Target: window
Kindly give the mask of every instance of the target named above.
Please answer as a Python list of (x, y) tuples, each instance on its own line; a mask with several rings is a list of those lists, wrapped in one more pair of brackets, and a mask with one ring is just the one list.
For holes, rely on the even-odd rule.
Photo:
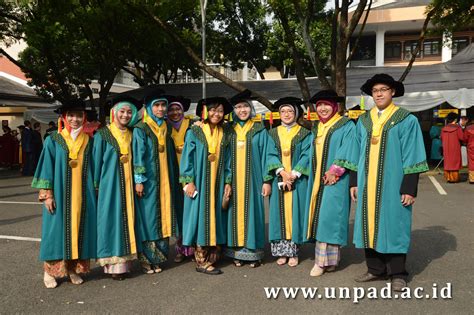
[(441, 43), (441, 39), (428, 39), (423, 42), (423, 54), (425, 57), (428, 56), (437, 56), (441, 55), (441, 49), (442, 45)]
[[(418, 42), (419, 41), (406, 41), (404, 45), (404, 60), (410, 60), (412, 56), (412, 54), (415, 50), (417, 48)], [(420, 50), (417, 56), (418, 57), (422, 56), (421, 55), (421, 51)]]
[(469, 45), (469, 38), (467, 37), (462, 37), (458, 38), (453, 38), (452, 47), (452, 54), (453, 56)]
[(386, 44), (385, 42), (384, 54), (386, 59), (395, 59), (393, 58), (400, 59), (401, 57), (401, 42), (387, 42)]

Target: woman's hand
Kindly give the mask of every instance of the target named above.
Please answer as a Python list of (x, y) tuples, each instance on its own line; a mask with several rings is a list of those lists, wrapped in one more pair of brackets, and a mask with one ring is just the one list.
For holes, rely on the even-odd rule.
[(229, 184), (225, 184), (224, 191), (224, 198), (226, 199), (230, 199), (232, 192), (232, 186)]
[(193, 196), (196, 190), (196, 187), (194, 183), (188, 183), (186, 187), (185, 193), (189, 198), (193, 198)]
[(262, 187), (262, 196), (265, 197), (270, 196), (271, 194), (272, 188), (270, 184), (268, 183), (264, 183)]
[(201, 121), (196, 121), (196, 123), (195, 121), (193, 125), (195, 126), (199, 126), (198, 127), (202, 128), (203, 124), (203, 122)]
[(140, 198), (144, 196), (145, 195), (144, 190), (144, 185), (141, 183), (137, 183), (139, 184), (135, 184), (135, 190), (137, 194), (138, 197)]
[(357, 202), (357, 200), (358, 188), (356, 187), (351, 187), (350, 190), (350, 195), (353, 202)]
[(339, 177), (335, 174), (329, 171), (327, 172), (326, 172), (323, 178), (323, 181), (324, 185), (334, 185), (339, 179)]
[(53, 214), (56, 208), (56, 204), (54, 198), (50, 197), (44, 200), (44, 204), (46, 208), (50, 214)]

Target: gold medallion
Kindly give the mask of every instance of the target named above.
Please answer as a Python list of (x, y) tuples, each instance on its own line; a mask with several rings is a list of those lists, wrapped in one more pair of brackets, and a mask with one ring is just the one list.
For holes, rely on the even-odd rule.
[(164, 145), (159, 144), (158, 146), (158, 150), (161, 154), (162, 153), (166, 150), (165, 149)]
[(283, 155), (287, 157), (290, 156), (291, 152), (290, 150), (284, 150), (283, 153)]
[(323, 143), (323, 141), (322, 137), (318, 137), (316, 141), (317, 144), (319, 145)]
[(375, 145), (375, 143), (376, 145), (379, 141), (378, 137), (372, 137), (371, 140), (371, 144)]
[(180, 146), (176, 148), (176, 152), (180, 154), (181, 154), (183, 150), (183, 146)]
[(245, 147), (245, 141), (238, 141), (237, 144), (237, 148), (241, 149)]
[(78, 166), (78, 162), (77, 159), (71, 159), (69, 162), (69, 166), (72, 168), (76, 168)]
[(127, 163), (129, 160), (129, 159), (128, 155), (121, 155), (120, 158), (120, 162), (123, 164)]
[(210, 162), (214, 162), (216, 159), (216, 154), (210, 154), (208, 155), (208, 159)]

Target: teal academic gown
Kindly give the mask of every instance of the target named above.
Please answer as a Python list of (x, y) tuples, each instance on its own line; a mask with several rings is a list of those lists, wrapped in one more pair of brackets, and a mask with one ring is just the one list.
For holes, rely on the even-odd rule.
[(226, 243), (226, 224), (227, 212), (221, 208), (223, 197), (225, 184), (230, 184), (232, 180), (230, 165), (229, 144), (229, 125), (223, 124), (223, 136), (220, 145), (220, 155), (215, 187), (215, 209), (210, 209), (209, 204), (210, 190), (211, 186), (210, 179), (210, 162), (208, 159), (208, 144), (204, 133), (200, 127), (192, 125), (186, 134), (185, 141), (180, 164), (180, 182), (184, 184), (192, 182), (194, 183), (198, 192), (195, 198), (184, 197), (183, 229), (183, 245), (188, 246), (211, 246), (210, 241), (210, 211), (214, 212), (215, 218), (216, 245), (222, 245)]
[[(273, 180), (275, 170), (283, 166), (279, 158), (275, 143), (262, 123), (255, 122), (251, 129), (246, 135), (246, 162), (247, 168), (244, 170), (238, 169), (236, 154), (237, 147), (237, 135), (232, 127), (230, 148), (231, 152), (231, 164), (232, 174), (236, 174), (232, 179), (232, 195), (228, 213), (227, 238), (227, 246), (232, 247), (238, 247), (237, 223), (238, 217), (235, 204), (239, 193), (245, 193), (246, 203), (244, 219), (244, 231), (245, 239), (243, 247), (252, 250), (263, 249), (265, 241), (265, 217), (262, 190), (263, 182)], [(245, 177), (247, 183), (245, 192), (240, 192), (236, 190), (237, 185), (236, 180), (237, 175)]]
[[(422, 134), (417, 118), (405, 109), (400, 108), (388, 120), (384, 127), (380, 138), (381, 144), (376, 185), (377, 196), (375, 206), (375, 230), (373, 248), (380, 253), (407, 253), (409, 249), (412, 218), (412, 206), (403, 206), (401, 202), (401, 195), (400, 191), (405, 175), (426, 172), (428, 168)], [(367, 222), (368, 218), (367, 209), (367, 186), (368, 166), (373, 124), (370, 115), (370, 111), (360, 116), (356, 126), (355, 141), (353, 141), (352, 160), (347, 166), (358, 165), (353, 170), (357, 171), (358, 200), (354, 226), (354, 243), (357, 248), (370, 248)]]
[(133, 158), (134, 174), (145, 176), (146, 180), (143, 184), (145, 193), (143, 197), (136, 199), (136, 232), (138, 249), (140, 250), (142, 241), (152, 241), (162, 239), (160, 192), (160, 185), (170, 185), (171, 199), (171, 226), (172, 236), (176, 236), (179, 232), (181, 228), (183, 203), (183, 194), (182, 187), (179, 183), (179, 169), (173, 141), (171, 137), (171, 128), (168, 124), (166, 136), (166, 146), (168, 173), (169, 177), (168, 182), (160, 183), (160, 164), (158, 154), (158, 139), (149, 126), (145, 122), (140, 122), (134, 127), (132, 145), (134, 154)]
[(444, 157), (441, 154), (442, 141), (441, 140), (441, 127), (435, 125), (430, 128), (430, 132), (429, 133), (432, 140), (431, 148), (430, 153), (430, 159), (433, 160), (440, 160)]
[(125, 182), (123, 165), (120, 161), (120, 147), (107, 126), (98, 130), (94, 137), (93, 157), (94, 167), (94, 186), (98, 189), (97, 216), (97, 258), (119, 257), (131, 255), (132, 254), (129, 230), (127, 224), (128, 220), (127, 215), (125, 185), (130, 184)]
[[(71, 169), (68, 163), (69, 159), (69, 153), (67, 145), (63, 137), (56, 131), (46, 138), (33, 180), (32, 187), (40, 189), (52, 189), (56, 205), (55, 212), (51, 215), (43, 204), (42, 224), (42, 239), (40, 247), (40, 260), (44, 261), (55, 260), (71, 260), (71, 235), (72, 231), (70, 226), (71, 204), (68, 198), (71, 193)], [(78, 244), (79, 252), (79, 259), (88, 259), (96, 257), (96, 199), (93, 181), (91, 159), (93, 142), (91, 137), (84, 151), (82, 191), (82, 205)]]
[[(351, 157), (352, 149), (353, 136), (355, 129), (354, 123), (348, 118), (343, 117), (328, 130), (322, 156), (322, 168), (319, 180), (320, 184), (316, 197), (316, 207), (313, 211), (313, 216), (309, 218), (310, 210), (311, 196), (313, 189), (313, 184), (315, 180), (317, 163), (316, 158), (316, 137), (318, 125), (316, 124), (312, 130), (314, 137), (311, 149), (312, 155), (310, 167), (311, 171), (308, 181), (305, 218), (304, 223), (305, 230), (304, 234), (307, 241), (317, 241), (330, 244), (343, 246), (347, 244), (350, 207), (349, 178), (349, 169), (347, 169)], [(346, 168), (346, 172), (340, 177), (336, 184), (332, 185), (323, 185), (323, 177), (333, 164)]]
[[(310, 150), (313, 137), (310, 131), (302, 126), (291, 142), (291, 170), (286, 171), (294, 170), (301, 173), (301, 177), (295, 181), (292, 193), (292, 210), (291, 241), (297, 244), (303, 243), (305, 239), (304, 234), (304, 227), (303, 223), (306, 206), (306, 197), (308, 186), (308, 177), (310, 174)], [(272, 241), (286, 240), (285, 212), (283, 191), (278, 189), (278, 177), (275, 177), (272, 182), (272, 193), (270, 197), (269, 224), (269, 240)], [(282, 152), (278, 132), (278, 128), (273, 128), (268, 132), (275, 143), (279, 158), (282, 159)]]

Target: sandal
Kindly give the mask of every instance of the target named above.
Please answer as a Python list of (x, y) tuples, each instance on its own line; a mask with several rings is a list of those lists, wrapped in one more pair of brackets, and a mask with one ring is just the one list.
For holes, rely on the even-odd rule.
[(183, 262), (185, 258), (184, 255), (179, 253), (179, 254), (176, 255), (174, 261), (175, 263), (179, 263)]
[(161, 273), (162, 271), (162, 269), (158, 266), (153, 266), (153, 269), (154, 273)]
[(252, 262), (248, 265), (252, 268), (256, 268), (260, 266), (261, 266), (261, 262), (259, 261), (254, 261)]
[[(202, 273), (209, 275), (217, 275), (222, 274), (222, 271), (220, 269), (216, 268), (211, 265), (205, 268), (201, 267), (196, 267), (196, 271)], [(210, 271), (209, 268), (212, 267), (212, 268)]]
[(233, 263), (235, 267), (242, 267), (243, 264), (242, 261), (238, 260), (233, 260)]
[(154, 274), (155, 272), (154, 268), (151, 265), (147, 263), (142, 263), (141, 268), (142, 266), (142, 272), (146, 274)]
[(281, 266), (286, 264), (287, 262), (287, 257), (279, 257), (281, 258), (277, 259), (276, 263)]
[(76, 285), (79, 285), (83, 283), (85, 281), (76, 273), (70, 273), (69, 275), (71, 282), (72, 283)]
[(51, 289), (56, 288), (58, 284), (55, 278), (49, 275), (48, 273), (44, 272), (44, 278), (43, 280), (46, 287), (46, 288)]
[(290, 257), (288, 263), (289, 266), (291, 267), (295, 267), (297, 266), (299, 262), (298, 257)]

